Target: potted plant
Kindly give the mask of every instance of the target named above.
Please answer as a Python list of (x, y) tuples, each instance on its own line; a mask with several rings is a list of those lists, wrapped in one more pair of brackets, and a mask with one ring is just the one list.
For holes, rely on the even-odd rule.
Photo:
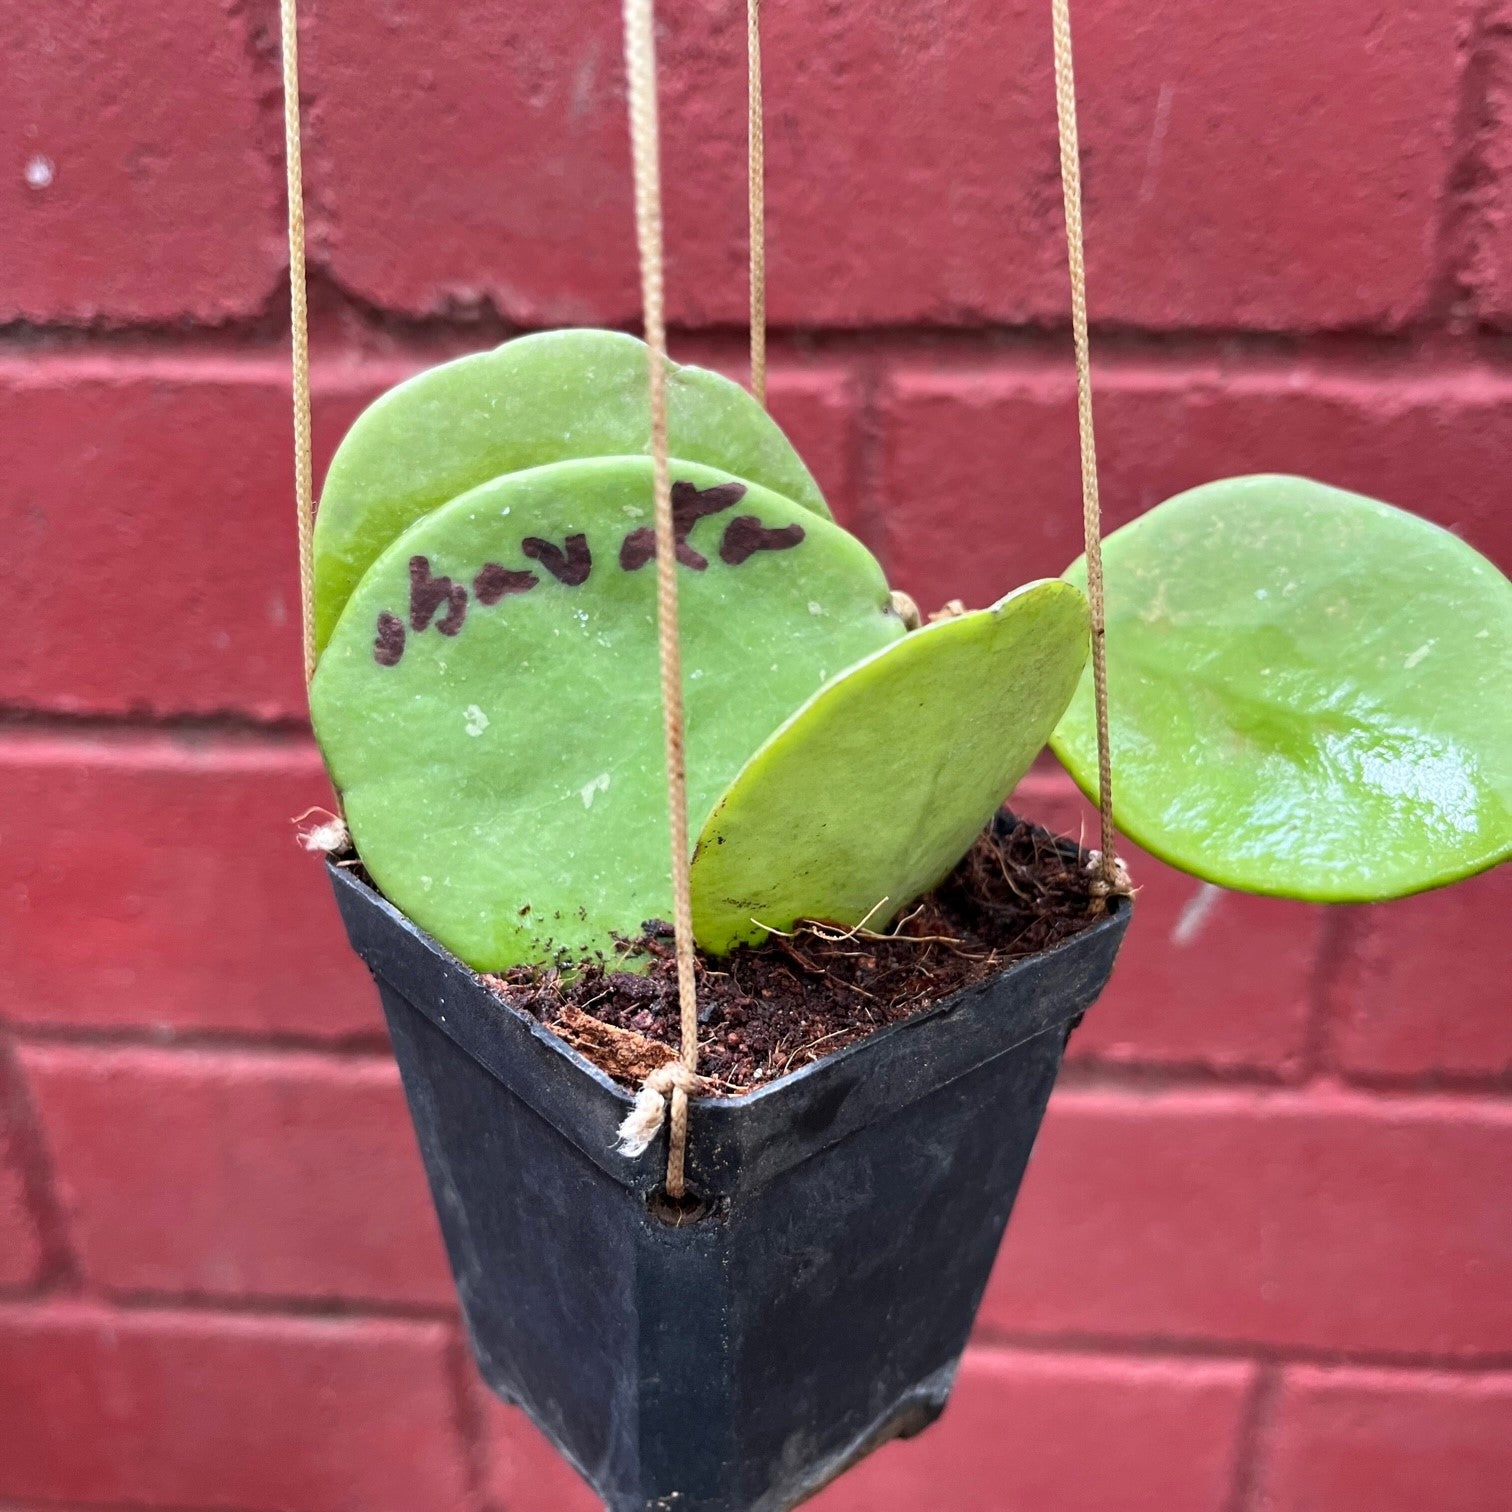
[[(670, 372), (668, 420), (686, 707), (693, 927), (702, 952), (701, 1066), (681, 1201), (664, 1191), (663, 1068), (674, 1056), (675, 986), (661, 927), (671, 908), (658, 674), (645, 347), (628, 336), (580, 330), (528, 337), (422, 374), (379, 400), (354, 426), (332, 464), (316, 526), (314, 723), (356, 847), (331, 867), (350, 937), (377, 977), (476, 1355), (491, 1387), (524, 1406), (615, 1512), (677, 1506), (779, 1512), (886, 1438), (925, 1426), (942, 1408), (1071, 1028), (1105, 984), (1130, 911), (1077, 850), (997, 812), (1047, 741), (1089, 792), (1098, 786), (1080, 572), (1013, 590), (993, 606), (916, 625), (865, 548), (832, 520), (813, 478), (760, 406), (733, 383), (690, 367)], [(1462, 542), (1400, 511), (1297, 478), (1218, 482), (1160, 506), (1107, 540), (1106, 569), (1118, 822), (1148, 850), (1220, 884), (1330, 901), (1396, 896), (1490, 867), (1512, 851), (1512, 584)]]

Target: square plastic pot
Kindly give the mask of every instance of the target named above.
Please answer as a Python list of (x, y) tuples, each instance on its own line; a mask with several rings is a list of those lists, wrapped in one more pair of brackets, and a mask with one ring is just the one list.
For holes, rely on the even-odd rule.
[(352, 944), (376, 977), (478, 1367), (495, 1393), (521, 1406), (614, 1512), (780, 1512), (797, 1504), (875, 1446), (926, 1427), (943, 1409), (1073, 1025), (1103, 989), (1129, 918), (1127, 902), (1069, 941), (747, 1096), (692, 1103), (687, 1178), (710, 1212), (680, 1227), (660, 1218), (666, 1132), (641, 1158), (625, 1159), (612, 1148), (630, 1096), (535, 1020), (503, 1003), (466, 968), (351, 873), (332, 867), (333, 886)]

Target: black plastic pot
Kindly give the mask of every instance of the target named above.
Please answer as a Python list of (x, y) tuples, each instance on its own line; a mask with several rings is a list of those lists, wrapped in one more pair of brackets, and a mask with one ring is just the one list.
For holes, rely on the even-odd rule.
[(690, 1117), (688, 1184), (710, 1207), (701, 1220), (674, 1227), (657, 1198), (665, 1167), (665, 1134), (640, 1158), (628, 1161), (612, 1149), (629, 1095), (529, 1016), (511, 1009), (362, 881), (333, 867), (332, 879), (351, 942), (376, 976), (479, 1369), (492, 1390), (523, 1408), (614, 1512), (785, 1512), (881, 1442), (924, 1429), (943, 1409), (1073, 1024), (1103, 988), (1128, 921), (1128, 905), (1061, 946), (743, 1098), (696, 1100)]

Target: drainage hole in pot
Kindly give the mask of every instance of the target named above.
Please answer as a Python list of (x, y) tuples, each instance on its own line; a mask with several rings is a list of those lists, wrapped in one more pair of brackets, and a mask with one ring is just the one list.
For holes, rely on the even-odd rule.
[(648, 1195), (647, 1202), (648, 1210), (653, 1217), (668, 1226), (681, 1228), (691, 1226), (717, 1214), (719, 1205), (690, 1191), (678, 1198), (671, 1197), (662, 1187)]

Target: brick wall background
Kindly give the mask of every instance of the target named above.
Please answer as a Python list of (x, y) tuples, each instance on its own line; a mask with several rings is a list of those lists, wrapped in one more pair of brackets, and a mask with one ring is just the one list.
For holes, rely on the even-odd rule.
[[(586, 1512), (591, 1504), (518, 1417), (475, 1387), (373, 993), (343, 945), (319, 869), (293, 845), (290, 818), (325, 795), (299, 688), (285, 348), (280, 147), (273, 0), (0, 0), (0, 437), (0, 593), (0, 1504), (9, 1512)], [(1327, 911), (1218, 893), (1133, 856), (1142, 912), (1111, 991), (1078, 1035), (950, 1412), (928, 1436), (885, 1451), (815, 1504), (829, 1512), (1498, 1512), (1512, 1488), (1512, 957), (1506, 942), (1512, 871), (1391, 907)], [(1114, 524), (1186, 485), (1239, 470), (1299, 470), (1418, 509), (1512, 567), (1512, 10), (1504, 0), (1101, 0), (1077, 8), (1105, 494)], [(840, 509), (921, 601), (985, 601), (1026, 577), (1060, 570), (1077, 550), (1074, 432), (1044, 4), (1037, 0), (806, 1), (767, 7), (773, 404)], [(616, 8), (605, 0), (305, 0), (317, 438), (323, 457), (364, 401), (415, 366), (553, 322), (633, 323), (636, 306)], [(670, 274), (676, 354), (740, 371), (743, 354), (743, 8), (734, 0), (663, 3)], [(1083, 809), (1050, 769), (1029, 779), (1023, 807), (1074, 828)]]

